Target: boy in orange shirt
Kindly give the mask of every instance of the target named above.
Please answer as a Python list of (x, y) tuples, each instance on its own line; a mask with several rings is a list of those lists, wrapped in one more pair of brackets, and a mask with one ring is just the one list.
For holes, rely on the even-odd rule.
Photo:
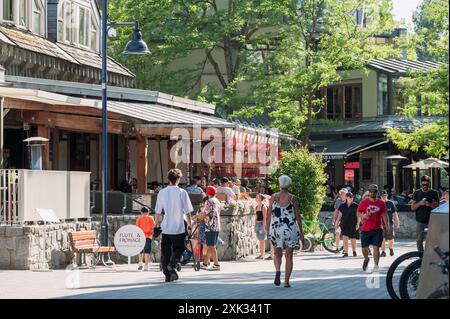
[[(154, 225), (155, 227), (155, 222), (153, 217), (149, 215), (149, 209), (144, 206), (141, 209), (141, 215), (136, 221), (136, 225), (144, 232), (146, 239), (145, 246), (143, 250), (139, 255), (139, 263), (138, 270), (148, 271), (148, 265), (150, 258), (151, 248), (151, 244)], [(142, 266), (143, 259), (145, 264), (143, 268), (143, 264)]]

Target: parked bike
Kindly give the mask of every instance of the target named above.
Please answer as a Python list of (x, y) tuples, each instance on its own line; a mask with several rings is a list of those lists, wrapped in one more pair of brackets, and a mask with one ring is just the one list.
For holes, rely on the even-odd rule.
[(401, 275), (406, 268), (404, 268), (408, 266), (412, 263), (422, 259), (423, 255), (423, 252), (417, 251), (413, 251), (402, 255), (397, 258), (391, 265), (388, 270), (386, 278), (386, 286), (389, 294), (392, 299), (400, 299), (399, 282)]
[[(438, 246), (435, 246), (434, 249), (436, 253), (437, 253), (441, 260), (440, 262), (436, 263), (433, 262), (429, 264), (431, 264), (435, 265), (441, 268), (441, 270), (444, 275), (448, 275), (449, 273), (449, 253), (448, 251), (444, 253)], [(442, 284), (431, 293), (429, 294), (427, 298), (430, 299), (449, 299), (449, 283), (447, 278), (447, 282), (446, 282)]]
[[(303, 243), (302, 251), (310, 251), (313, 245), (321, 245), (328, 251), (333, 253), (337, 253), (335, 242), (335, 237), (333, 228), (328, 228), (325, 223), (317, 220), (315, 221), (308, 221), (302, 218), (302, 225), (304, 233), (309, 235), (305, 235), (304, 245)], [(326, 217), (325, 220), (331, 219), (331, 217)]]

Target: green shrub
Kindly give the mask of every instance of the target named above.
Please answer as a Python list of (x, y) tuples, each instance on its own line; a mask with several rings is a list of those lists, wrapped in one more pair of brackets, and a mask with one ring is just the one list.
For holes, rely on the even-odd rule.
[(321, 156), (313, 155), (308, 152), (307, 148), (302, 147), (290, 150), (282, 153), (282, 158), (279, 163), (277, 171), (269, 177), (269, 181), (273, 189), (279, 191), (278, 177), (282, 175), (288, 175), (292, 180), (292, 184), (289, 191), (296, 196), (299, 202), (299, 210), (305, 219), (312, 221), (317, 219), (320, 210), (324, 201), (327, 178), (325, 172), (326, 165), (323, 161)]

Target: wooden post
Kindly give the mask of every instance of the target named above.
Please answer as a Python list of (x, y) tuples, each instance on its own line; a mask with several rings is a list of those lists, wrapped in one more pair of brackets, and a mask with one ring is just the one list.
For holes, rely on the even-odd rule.
[(148, 170), (147, 164), (148, 144), (148, 140), (147, 136), (137, 135), (136, 138), (136, 151), (137, 157), (136, 161), (137, 165), (137, 170), (138, 192), (141, 193), (146, 193), (147, 189), (147, 168)]
[[(172, 146), (173, 146), (178, 142), (169, 139), (167, 143), (168, 159), (168, 170), (176, 168), (177, 166), (176, 162), (173, 162), (170, 157), (171, 153)], [(176, 154), (175, 157), (176, 159)]]
[[(46, 170), (50, 169), (49, 164), (49, 155), (50, 151), (49, 144), (50, 146), (50, 141), (44, 143), (43, 157), (43, 161), (42, 165), (44, 170)], [(39, 137), (43, 137), (49, 139), (50, 139), (49, 132), (49, 128), (46, 126), (42, 125), (38, 125), (37, 128), (37, 133)]]

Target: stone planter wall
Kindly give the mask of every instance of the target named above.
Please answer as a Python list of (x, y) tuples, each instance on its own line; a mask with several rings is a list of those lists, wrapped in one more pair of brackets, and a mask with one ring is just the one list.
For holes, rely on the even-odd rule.
[(70, 250), (68, 235), (68, 231), (90, 230), (92, 226), (92, 222), (75, 222), (53, 225), (13, 226), (0, 226), (0, 269), (8, 269), (33, 270), (47, 268), (64, 268), (72, 262), (73, 254)]

